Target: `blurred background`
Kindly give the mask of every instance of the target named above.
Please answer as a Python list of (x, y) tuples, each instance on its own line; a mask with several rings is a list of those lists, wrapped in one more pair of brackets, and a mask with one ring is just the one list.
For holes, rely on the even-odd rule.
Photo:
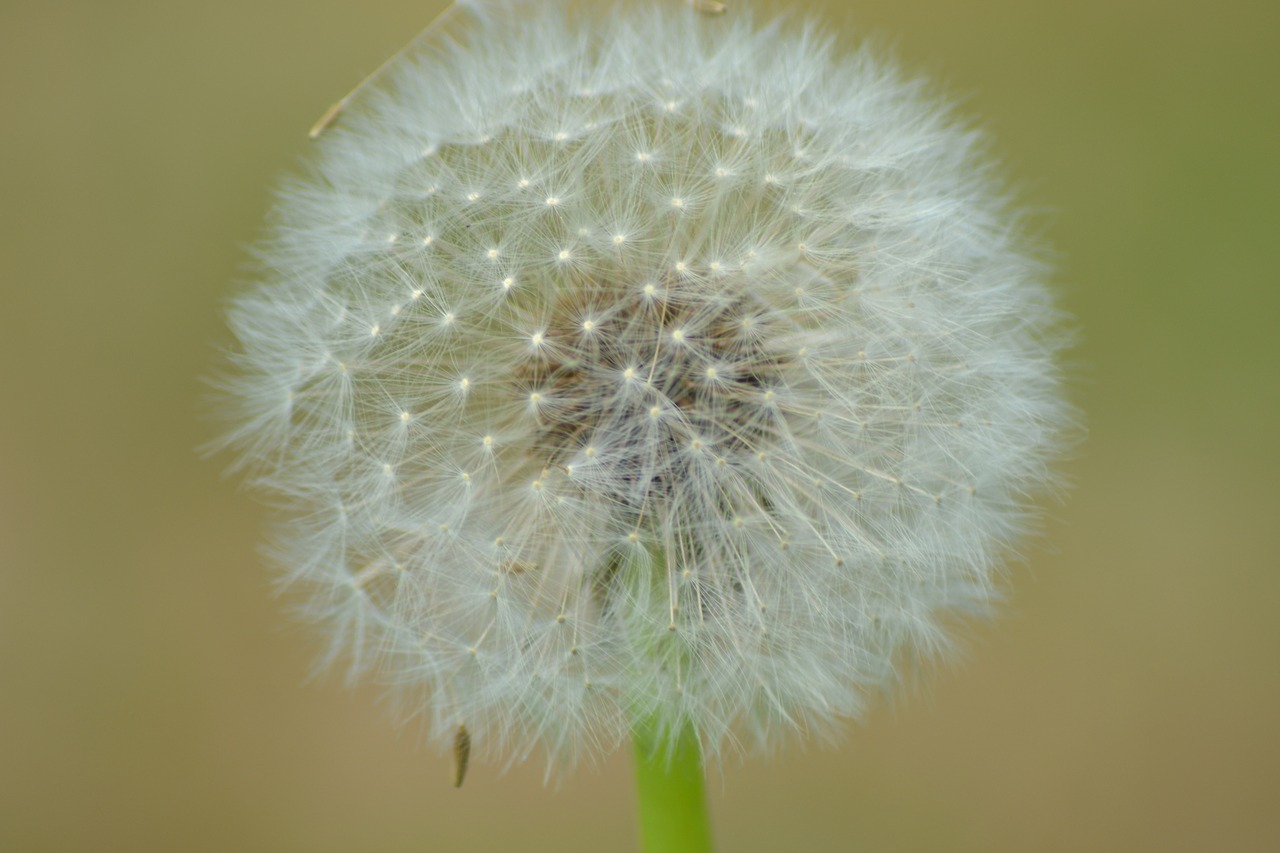
[[(376, 689), (305, 680), (317, 643), (288, 619), (257, 551), (268, 513), (195, 450), (215, 429), (201, 416), (202, 384), (227, 341), (221, 307), (246, 279), (247, 257), (278, 177), (307, 153), (306, 131), (323, 110), (433, 18), (440, 0), (111, 0), (0, 0), (0, 743), (0, 850), (25, 851), (212, 851), (629, 850), (635, 845), (630, 768), (625, 752), (544, 789), (541, 767), (474, 766), (462, 791), (449, 787), (449, 761), (394, 725)], [(1009, 173), (1060, 255), (1056, 282), (1083, 335), (1072, 356), (1073, 396), (1087, 414), (1089, 435), (1066, 470), (1075, 483), (1067, 503), (1046, 506), (1047, 532), (1013, 574), (1011, 601), (997, 622), (973, 628), (967, 664), (849, 729), (844, 745), (730, 764), (711, 780), (713, 817), (722, 851), (1259, 851), (1280, 849), (1280, 445), (1280, 4), (1266, 1), (860, 0), (826, 9), (833, 26), (889, 42), (903, 63), (942, 82), (995, 136)]]

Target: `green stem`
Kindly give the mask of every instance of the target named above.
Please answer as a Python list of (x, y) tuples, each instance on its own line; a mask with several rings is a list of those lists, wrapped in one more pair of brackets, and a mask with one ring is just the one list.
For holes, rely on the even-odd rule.
[(654, 720), (645, 720), (634, 725), (633, 738), (643, 853), (709, 853), (712, 849), (704, 786), (704, 773), (699, 739), (691, 726), (682, 729), (673, 748), (669, 748), (667, 733)]

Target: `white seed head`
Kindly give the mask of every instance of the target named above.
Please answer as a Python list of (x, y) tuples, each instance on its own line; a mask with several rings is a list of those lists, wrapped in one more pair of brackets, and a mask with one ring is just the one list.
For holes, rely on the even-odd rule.
[(297, 519), (280, 534), (280, 559), (355, 674), (372, 668), (410, 695), (445, 745), (464, 724), (475, 747), (523, 755), (536, 744), (564, 761), (617, 744), (635, 712), (695, 726), (707, 748), (829, 727), (859, 712), (869, 691), (894, 683), (906, 662), (949, 649), (944, 623), (954, 612), (986, 610), (1002, 557), (1029, 525), (1031, 496), (1046, 485), (1068, 415), (1054, 364), (1056, 314), (974, 135), (913, 83), (864, 50), (841, 56), (811, 28), (755, 25), (739, 3), (723, 16), (698, 15), (682, 3), (568, 9), (565, 2), (472, 0), (320, 138), (313, 172), (281, 194), (261, 287), (237, 301), (229, 320), (241, 343), (227, 386), (238, 416), (229, 440), (265, 486), (296, 502)]

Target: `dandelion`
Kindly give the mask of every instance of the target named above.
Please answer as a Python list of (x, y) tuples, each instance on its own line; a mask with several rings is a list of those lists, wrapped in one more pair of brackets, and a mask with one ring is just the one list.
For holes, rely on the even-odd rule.
[(439, 743), (519, 761), (537, 747), (561, 767), (643, 731), (655, 752), (715, 754), (730, 744), (772, 745), (789, 732), (824, 734), (860, 712), (869, 694), (898, 682), (904, 666), (952, 647), (942, 625), (952, 614), (987, 610), (1001, 559), (1029, 524), (1028, 496), (1043, 487), (1063, 429), (1053, 308), (975, 136), (925, 91), (864, 50), (841, 56), (812, 26), (760, 25), (739, 8), (713, 17), (676, 4), (598, 9), (517, 1), (469, 4), (398, 61), (321, 136), (311, 172), (282, 191), (260, 288), (236, 301), (229, 320), (240, 342), (227, 388), (238, 415), (229, 439), (261, 484), (298, 510), (278, 539), (278, 559), (355, 675), (372, 669), (409, 697)]

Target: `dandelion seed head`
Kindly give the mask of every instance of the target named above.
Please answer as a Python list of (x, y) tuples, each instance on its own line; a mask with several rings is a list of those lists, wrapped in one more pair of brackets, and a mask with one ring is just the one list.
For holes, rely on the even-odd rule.
[(227, 388), (239, 418), (228, 439), (263, 486), (290, 498), (299, 512), (279, 536), (279, 559), (355, 675), (372, 669), (409, 695), (445, 745), (464, 723), (477, 750), (519, 755), (541, 745), (562, 764), (617, 744), (637, 708), (697, 729), (708, 751), (751, 740), (767, 746), (788, 731), (827, 731), (860, 712), (870, 692), (897, 682), (904, 662), (948, 650), (948, 616), (988, 608), (1002, 559), (1030, 525), (1029, 496), (1045, 488), (1068, 414), (1055, 365), (1057, 314), (975, 135), (912, 82), (865, 50), (841, 55), (812, 28), (757, 24), (739, 7), (718, 18), (659, 3), (568, 15), (566, 2), (473, 0), (319, 141), (314, 171), (281, 195), (262, 285), (236, 302), (229, 320), (241, 344)]

